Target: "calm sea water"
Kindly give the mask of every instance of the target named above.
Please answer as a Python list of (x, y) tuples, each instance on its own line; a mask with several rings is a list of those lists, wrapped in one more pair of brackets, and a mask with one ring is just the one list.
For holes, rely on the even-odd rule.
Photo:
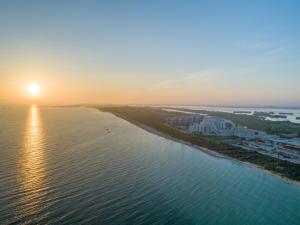
[(164, 106), (166, 105), (162, 105), (158, 107), (169, 107), (187, 109), (200, 110), (217, 111), (224, 112), (233, 113), (236, 111), (246, 111), (250, 113), (244, 113), (249, 115), (253, 115), (255, 111), (260, 112), (273, 112), (275, 116), (276, 115), (279, 115), (283, 113), (286, 114), (286, 118), (277, 118), (265, 117), (266, 120), (277, 121), (289, 121), (293, 123), (297, 123), (300, 124), (300, 119), (297, 119), (297, 117), (300, 117), (300, 109), (298, 108), (280, 108), (272, 107), (274, 108), (262, 107), (229, 107), (209, 106), (191, 106), (187, 105), (185, 106), (179, 105), (181, 106), (172, 105)]
[(213, 157), (187, 146), (156, 136), (110, 114), (87, 108), (40, 108), (33, 106), (27, 108), (0, 108), (0, 224), (171, 224), (215, 224), (266, 225), (270, 224), (293, 225), (300, 224), (300, 188), (240, 163)]

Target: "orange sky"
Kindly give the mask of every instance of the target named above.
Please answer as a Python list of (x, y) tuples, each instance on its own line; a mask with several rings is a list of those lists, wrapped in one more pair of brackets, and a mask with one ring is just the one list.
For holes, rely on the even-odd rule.
[[(279, 105), (283, 104), (300, 105), (300, 79), (299, 48), (300, 32), (298, 7), (281, 0), (271, 5), (259, 1), (255, 3), (229, 5), (224, 2), (219, 2), (217, 11), (215, 3), (205, 3), (199, 2), (174, 4), (149, 2), (136, 4), (123, 2), (116, 3), (97, 1), (70, 5), (51, 0), (46, 4), (42, 1), (34, 2), (21, 1), (17, 4), (10, 1), (3, 1), (0, 11), (0, 104), (27, 104), (31, 103), (50, 104), (110, 103), (115, 104), (198, 104)], [(33, 98), (26, 90), (27, 85), (33, 82), (41, 86), (41, 93)]]
[[(1, 102), (5, 103), (30, 104), (28, 103), (51, 104), (78, 104), (82, 103), (127, 104), (226, 104), (243, 103), (253, 104), (260, 101), (262, 95), (264, 100), (272, 103), (274, 96), (283, 101), (288, 100), (279, 95), (277, 90), (269, 89), (263, 85), (259, 85), (249, 78), (248, 86), (252, 83), (257, 88), (242, 90), (243, 84), (240, 88), (238, 82), (234, 88), (228, 83), (222, 80), (222, 71), (206, 71), (194, 74), (187, 75), (180, 78), (168, 79), (164, 81), (152, 84), (146, 84), (142, 82), (133, 82), (129, 79), (124, 78), (115, 80), (106, 78), (101, 80), (101, 76), (96, 79), (77, 79), (70, 76), (63, 76), (57, 73), (53, 76), (51, 72), (41, 71), (33, 73), (24, 73), (20, 71), (14, 71), (14, 74), (20, 74), (12, 76), (6, 76), (1, 83)], [(27, 90), (27, 86), (32, 82), (37, 83), (41, 88), (41, 92), (36, 96), (31, 96)]]

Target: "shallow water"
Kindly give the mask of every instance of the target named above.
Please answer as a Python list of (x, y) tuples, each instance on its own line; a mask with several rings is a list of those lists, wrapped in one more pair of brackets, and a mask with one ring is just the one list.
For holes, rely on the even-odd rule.
[(156, 136), (110, 114), (87, 108), (40, 108), (33, 106), (29, 107), (0, 108), (0, 218), (1, 224), (152, 224), (240, 224), (247, 225), (260, 224), (265, 225), (272, 224), (300, 224), (300, 188), (294, 185), (237, 162), (211, 156), (190, 147)]
[(300, 109), (298, 108), (278, 108), (258, 107), (229, 107), (209, 106), (187, 106), (189, 105), (183, 106), (182, 105), (178, 106), (174, 105), (172, 106), (168, 105), (170, 106), (158, 106), (161, 107), (169, 107), (187, 109), (198, 110), (217, 111), (224, 112), (233, 113), (236, 111), (250, 112), (248, 113), (242, 113), (248, 115), (253, 115), (255, 111), (260, 112), (273, 112), (275, 116), (276, 115), (280, 115), (280, 113), (288, 113), (292, 115), (289, 115), (285, 114), (286, 118), (279, 118), (265, 117), (266, 120), (275, 121), (289, 121), (293, 123), (297, 123), (300, 124), (300, 119), (297, 119), (297, 117), (300, 117)]

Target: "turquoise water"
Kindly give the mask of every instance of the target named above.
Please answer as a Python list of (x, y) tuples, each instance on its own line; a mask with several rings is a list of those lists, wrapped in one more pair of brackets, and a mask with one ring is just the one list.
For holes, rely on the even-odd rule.
[(173, 224), (225, 224), (260, 225), (277, 224), (300, 224), (300, 188), (275, 177), (237, 162), (210, 156), (196, 149), (156, 136), (110, 114), (87, 108), (41, 108), (34, 106), (27, 108), (0, 108), (0, 218), (1, 224)]

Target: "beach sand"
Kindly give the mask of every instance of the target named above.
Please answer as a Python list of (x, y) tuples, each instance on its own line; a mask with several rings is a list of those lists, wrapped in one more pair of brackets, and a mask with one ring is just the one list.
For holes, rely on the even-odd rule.
[[(231, 160), (235, 162), (243, 164), (255, 169), (259, 170), (265, 174), (277, 177), (278, 178), (287, 183), (297, 185), (300, 189), (300, 182), (293, 180), (270, 171), (248, 162), (244, 162), (228, 156), (222, 154), (204, 147), (198, 146), (199, 145), (194, 145), (188, 142), (172, 137), (143, 124), (142, 124), (138, 122), (127, 120), (121, 117), (118, 118), (120, 118), (148, 132), (159, 136), (169, 140), (175, 141), (175, 142), (183, 144), (201, 151), (211, 156)], [(116, 116), (118, 117), (119, 116), (115, 115)]]

